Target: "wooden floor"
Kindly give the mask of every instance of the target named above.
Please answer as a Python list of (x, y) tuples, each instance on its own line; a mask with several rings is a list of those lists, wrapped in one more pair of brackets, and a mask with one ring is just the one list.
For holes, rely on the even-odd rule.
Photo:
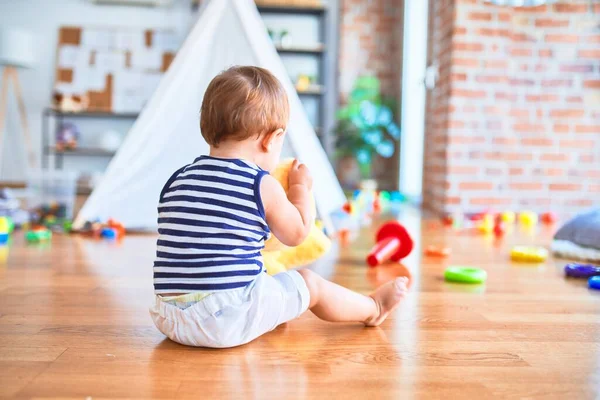
[[(0, 397), (128, 398), (273, 399), (317, 398), (371, 399), (450, 398), (524, 398), (591, 399), (600, 397), (600, 292), (589, 291), (583, 281), (567, 280), (561, 275), (564, 261), (551, 260), (541, 265), (520, 265), (509, 262), (507, 252), (512, 244), (549, 244), (552, 231), (510, 233), (501, 243), (490, 238), (447, 231), (431, 221), (422, 221), (416, 212), (408, 210), (400, 216), (417, 240), (415, 252), (401, 265), (367, 269), (362, 261), (373, 235), (366, 230), (352, 245), (335, 251), (315, 269), (336, 282), (365, 293), (387, 280), (411, 271), (413, 292), (392, 317), (379, 328), (364, 328), (358, 325), (324, 323), (308, 313), (245, 346), (227, 350), (212, 350), (183, 347), (166, 339), (153, 326), (147, 310), (153, 298), (151, 269), (155, 238), (148, 236), (129, 236), (119, 245), (73, 237), (55, 237), (50, 248), (25, 246), (19, 233), (9, 250), (0, 250), (0, 293)], [(444, 267), (450, 264), (483, 267), (489, 272), (487, 285), (471, 286), (445, 283), (441, 278)], [(421, 257), (422, 245), (447, 243), (455, 253), (446, 261)]]

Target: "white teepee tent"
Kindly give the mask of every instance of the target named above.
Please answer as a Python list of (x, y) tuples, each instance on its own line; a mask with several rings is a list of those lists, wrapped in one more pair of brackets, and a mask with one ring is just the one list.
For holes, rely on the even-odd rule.
[(133, 126), (126, 139), (108, 167), (103, 179), (95, 189), (74, 222), (74, 228), (80, 228), (87, 220), (115, 218), (129, 229), (151, 230), (156, 227), (158, 197), (163, 185), (173, 172), (202, 154), (207, 154), (208, 148), (199, 131), (199, 112), (204, 93), (211, 79), (221, 71), (232, 65), (255, 65), (269, 69), (284, 85), (289, 96), (290, 108), (286, 155), (296, 157), (309, 166), (314, 178), (314, 190), (318, 213), (326, 217), (343, 203), (344, 196), (330, 163), (307, 117), (293, 85), (268, 35), (257, 8), (252, 0), (210, 0), (204, 7), (198, 20), (157, 89)]

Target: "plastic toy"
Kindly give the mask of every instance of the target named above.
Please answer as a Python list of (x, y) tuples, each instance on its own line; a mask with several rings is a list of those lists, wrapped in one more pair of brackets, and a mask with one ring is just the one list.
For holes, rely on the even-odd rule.
[(78, 127), (72, 123), (66, 122), (67, 123), (62, 123), (56, 134), (56, 148), (58, 151), (73, 150), (77, 148), (77, 145), (80, 134)]
[(101, 231), (101, 237), (107, 239), (116, 239), (118, 236), (116, 229), (112, 228), (103, 228)]
[[(271, 275), (314, 262), (325, 254), (331, 248), (331, 241), (318, 227), (313, 226), (304, 242), (295, 247), (287, 247), (280, 243), (273, 234), (265, 243), (265, 248), (262, 252), (263, 260), (267, 272)], [(288, 189), (288, 176), (293, 160), (289, 159), (280, 163), (271, 174), (275, 179), (279, 181), (286, 192)], [(312, 201), (313, 212), (315, 209), (314, 198)]]
[(426, 256), (435, 257), (448, 257), (451, 253), (451, 249), (448, 247), (438, 247), (430, 245), (425, 249), (424, 253)]
[(553, 224), (558, 220), (556, 219), (558, 219), (556, 214), (552, 212), (547, 212), (542, 214), (541, 214), (540, 218), (541, 222), (548, 225)]
[(40, 227), (27, 231), (25, 235), (25, 238), (28, 243), (35, 243), (49, 241), (52, 236), (52, 232), (44, 227)]
[(376, 244), (371, 250), (367, 256), (366, 261), (369, 266), (374, 267), (390, 260), (397, 262), (404, 258), (412, 252), (414, 244), (412, 239), (406, 229), (399, 223), (395, 221), (391, 221), (384, 224), (378, 231), (376, 235)]
[(600, 290), (600, 276), (595, 276), (588, 279), (588, 287), (591, 289), (596, 290)]
[(510, 255), (513, 261), (524, 262), (529, 262), (536, 263), (543, 262), (547, 259), (548, 255), (548, 250), (542, 247), (530, 246), (516, 246), (512, 248)]
[(600, 276), (600, 266), (597, 266), (589, 264), (570, 263), (565, 266), (565, 275), (569, 277), (578, 278), (589, 278), (593, 276)]
[(0, 217), (0, 245), (3, 245), (7, 243), (9, 239), (10, 231), (10, 227), (9, 218), (5, 217)]
[(486, 271), (479, 268), (456, 266), (447, 267), (444, 273), (444, 277), (446, 281), (451, 282), (477, 284), (485, 282), (487, 278), (487, 274)]
[(495, 223), (494, 218), (491, 214), (484, 214), (480, 219), (476, 219), (473, 221), (480, 221), (477, 227), (480, 232), (486, 234), (492, 233), (494, 230)]
[(512, 224), (515, 222), (516, 216), (514, 212), (510, 211), (506, 211), (502, 213), (501, 216), (502, 221), (508, 224)]
[(352, 214), (354, 210), (354, 208), (351, 202), (347, 201), (349, 202), (344, 203), (343, 207), (342, 205), (342, 210), (346, 212), (348, 214)]
[(519, 214), (519, 221), (522, 225), (532, 227), (530, 226), (535, 226), (538, 222), (538, 215), (535, 213), (531, 211), (524, 211), (520, 213)]
[(494, 235), (498, 238), (504, 235), (506, 231), (505, 223), (502, 221), (501, 216), (500, 218), (496, 218), (495, 223), (493, 230)]

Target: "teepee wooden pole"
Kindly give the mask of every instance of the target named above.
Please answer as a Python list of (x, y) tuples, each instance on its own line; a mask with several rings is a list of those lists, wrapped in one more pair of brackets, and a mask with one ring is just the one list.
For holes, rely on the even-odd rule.
[(0, 105), (0, 161), (3, 157), (3, 141), (5, 126), (5, 120), (7, 104), (8, 89), (10, 72), (9, 71), (9, 67), (5, 67), (3, 71), (2, 78), (0, 85), (1, 90)]
[(25, 105), (23, 98), (20, 84), (18, 78), (18, 72), (16, 68), (8, 67), (12, 70), (11, 74), (15, 90), (15, 94), (17, 101), (21, 122), (26, 149), (28, 155), (29, 161), (29, 166), (34, 169), (37, 165), (35, 154), (33, 149), (33, 145), (32, 140), (29, 129)]

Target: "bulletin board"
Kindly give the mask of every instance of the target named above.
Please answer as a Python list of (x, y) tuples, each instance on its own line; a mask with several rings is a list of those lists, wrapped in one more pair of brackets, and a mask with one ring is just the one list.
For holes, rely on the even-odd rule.
[(172, 61), (179, 46), (177, 35), (170, 30), (160, 30), (107, 27), (101, 28), (97, 27), (89, 28), (68, 26), (59, 28), (56, 61), (56, 76), (53, 94), (82, 99), (82, 111), (95, 112), (134, 113), (140, 111), (150, 97)]

